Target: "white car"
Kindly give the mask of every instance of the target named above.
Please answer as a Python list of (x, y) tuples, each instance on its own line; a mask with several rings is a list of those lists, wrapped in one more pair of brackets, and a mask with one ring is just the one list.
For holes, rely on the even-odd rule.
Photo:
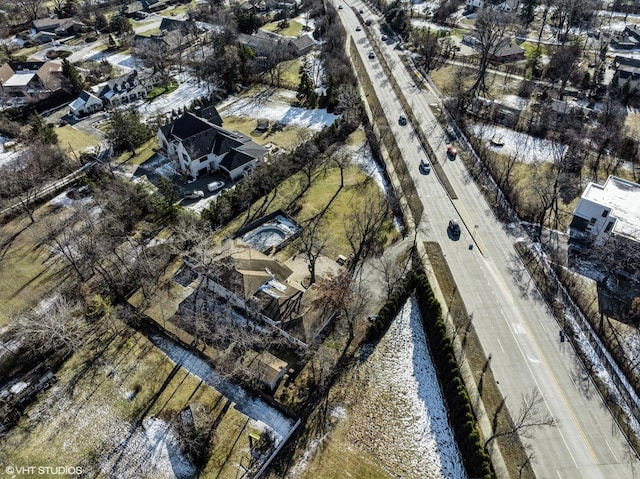
[(204, 198), (204, 192), (200, 190), (192, 190), (194, 191), (189, 191), (185, 192), (184, 197), (184, 199), (199, 199)]
[(218, 190), (224, 186), (224, 182), (220, 181), (214, 181), (210, 183), (207, 186), (208, 191), (212, 192)]
[(420, 163), (419, 170), (424, 174), (429, 174), (431, 170), (431, 166), (428, 160), (423, 158)]

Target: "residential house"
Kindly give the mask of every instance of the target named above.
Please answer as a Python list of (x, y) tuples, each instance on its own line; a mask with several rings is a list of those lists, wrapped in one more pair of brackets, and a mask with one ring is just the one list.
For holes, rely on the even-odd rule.
[(179, 31), (185, 34), (198, 32), (197, 31), (196, 23), (194, 21), (180, 20), (172, 18), (162, 17), (162, 19), (159, 27), (161, 32), (164, 31), (168, 32), (173, 31)]
[(170, 157), (177, 157), (181, 170), (194, 178), (212, 171), (219, 172), (232, 180), (236, 180), (247, 175), (257, 165), (259, 161), (263, 161), (267, 149), (252, 141), (251, 138), (239, 132), (232, 132), (195, 114), (188, 112), (169, 124), (162, 127), (158, 130), (158, 136), (161, 147), (166, 151)]
[(88, 91), (84, 90), (77, 99), (70, 104), (70, 112), (77, 117), (80, 117), (92, 114), (103, 109), (104, 107), (102, 100)]
[(88, 30), (87, 25), (75, 18), (66, 18), (62, 19), (54, 18), (41, 18), (33, 21), (33, 27), (38, 32), (47, 32), (54, 33), (56, 36), (61, 37), (69, 36), (84, 32)]
[(193, 43), (195, 37), (184, 34), (182, 30), (176, 30), (162, 31), (160, 34), (148, 36), (140, 35), (135, 35), (133, 41), (134, 48), (143, 48), (146, 46), (150, 47), (155, 51), (161, 51), (170, 54), (183, 50)]
[(632, 50), (640, 47), (640, 29), (639, 25), (635, 24), (630, 24), (625, 26), (625, 28), (622, 33), (615, 35), (610, 44), (612, 48), (626, 50)]
[(483, 0), (466, 0), (465, 4), (468, 9), (473, 9), (482, 8), (486, 7), (503, 11), (508, 12), (515, 11), (519, 6), (519, 0), (491, 0), (487, 1)]
[(615, 56), (614, 61), (614, 67), (616, 70), (614, 74), (613, 81), (619, 89), (628, 83), (630, 91), (637, 90), (640, 86), (640, 59), (621, 56)]
[(253, 379), (268, 387), (272, 392), (276, 389), (281, 379), (286, 373), (288, 369), (288, 365), (286, 362), (267, 351), (258, 352), (250, 348), (243, 356), (242, 361), (243, 368), (249, 379)]
[(502, 41), (501, 45), (500, 45), (489, 54), (489, 61), (497, 63), (508, 63), (523, 60), (525, 59), (525, 50), (512, 40)]
[(45, 62), (10, 62), (3, 64), (0, 68), (0, 89), (2, 93), (10, 97), (18, 98), (22, 98), (27, 101), (37, 101), (48, 97), (55, 92), (61, 89), (62, 81), (62, 67), (61, 63), (50, 61)]
[(238, 40), (241, 45), (251, 48), (258, 56), (266, 56), (275, 49), (279, 49), (284, 51), (285, 55), (291, 58), (296, 58), (311, 51), (315, 44), (310, 34), (304, 34), (297, 37), (286, 37), (270, 32), (260, 30), (253, 35), (243, 34), (238, 35)]
[(593, 237), (598, 245), (604, 243), (609, 235), (617, 235), (635, 243), (636, 249), (640, 248), (640, 185), (615, 176), (609, 176), (603, 186), (592, 182), (587, 185), (573, 214), (573, 218), (570, 227), (570, 237), (572, 242), (581, 242)]
[(112, 79), (94, 86), (89, 90), (85, 90), (81, 94), (70, 106), (70, 111), (77, 116), (84, 116), (103, 109), (117, 107), (143, 98), (156, 86), (161, 83), (161, 78), (148, 70), (140, 72), (135, 70), (130, 73), (120, 77)]
[(30, 38), (31, 42), (36, 45), (41, 45), (55, 41), (58, 37), (55, 33), (44, 31), (40, 31)]
[(134, 1), (121, 7), (121, 13), (128, 17), (133, 17), (139, 12), (145, 11), (143, 5), (141, 1)]

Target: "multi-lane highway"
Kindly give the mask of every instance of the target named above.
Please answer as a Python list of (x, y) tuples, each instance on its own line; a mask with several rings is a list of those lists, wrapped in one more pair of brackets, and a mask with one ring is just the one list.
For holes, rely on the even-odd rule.
[[(338, 12), (348, 32), (353, 37), (412, 176), (425, 209), (420, 225), (424, 240), (438, 242), (442, 248), (486, 354), (492, 356), (492, 370), (510, 410), (517, 414), (523, 395), (537, 389), (544, 398), (544, 406), (559, 425), (533, 430), (529, 444), (534, 457), (533, 468), (538, 478), (610, 479), (640, 477), (640, 464), (569, 344), (559, 341), (558, 326), (517, 257), (513, 244), (516, 239), (507, 227), (497, 221), (461, 161), (447, 160), (445, 135), (428, 106), (438, 99), (417, 88), (400, 62), (393, 44), (382, 42), (378, 22), (382, 20), (359, 2), (335, 1), (345, 7)], [(458, 197), (452, 201), (446, 194), (434, 172), (424, 176), (418, 169), (420, 160), (426, 157), (410, 124), (401, 127), (397, 119), (405, 113), (384, 74), (377, 58), (367, 58), (372, 48), (352, 7), (364, 11), (362, 16), (373, 20), (370, 30), (392, 68), (393, 73), (439, 160)], [(452, 238), (446, 229), (450, 219), (456, 219), (463, 228), (459, 239)], [(470, 244), (481, 246), (470, 249)], [(355, 31), (360, 24), (362, 31)]]

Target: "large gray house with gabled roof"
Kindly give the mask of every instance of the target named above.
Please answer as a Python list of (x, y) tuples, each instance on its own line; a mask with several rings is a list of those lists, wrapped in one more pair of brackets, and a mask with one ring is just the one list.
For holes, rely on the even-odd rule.
[(223, 128), (220, 116), (209, 107), (198, 113), (210, 119), (208, 120), (190, 112), (186, 113), (174, 121), (160, 128), (157, 134), (161, 146), (169, 156), (176, 158), (180, 166), (180, 170), (194, 178), (209, 172), (217, 171), (234, 181), (247, 175), (263, 159), (267, 150), (251, 140), (251, 138), (239, 132), (232, 132)]

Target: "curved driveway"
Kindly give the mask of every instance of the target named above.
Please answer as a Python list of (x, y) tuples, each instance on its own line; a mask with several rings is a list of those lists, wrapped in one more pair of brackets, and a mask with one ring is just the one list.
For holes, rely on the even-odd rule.
[[(511, 412), (518, 412), (522, 396), (537, 388), (544, 398), (545, 407), (558, 422), (558, 426), (534, 430), (528, 443), (534, 456), (533, 467), (538, 478), (567, 478), (584, 479), (632, 478), (640, 475), (640, 465), (570, 345), (558, 341), (558, 325), (539, 295), (513, 248), (515, 238), (508, 227), (498, 222), (461, 162), (446, 160), (446, 138), (429, 107), (437, 98), (416, 88), (391, 45), (381, 43), (377, 22), (379, 18), (358, 1), (351, 5), (365, 10), (364, 18), (373, 18), (371, 29), (411, 107), (459, 198), (451, 201), (434, 174), (422, 175), (418, 169), (419, 160), (425, 156), (411, 125), (401, 126), (397, 122), (403, 111), (377, 59), (366, 58), (371, 48), (364, 32), (355, 31), (358, 21), (354, 12), (344, 2), (337, 0), (346, 7), (338, 12), (348, 31), (353, 37), (410, 171), (425, 209), (420, 225), (424, 240), (439, 242), (473, 321), (486, 355), (492, 354), (492, 369)], [(456, 218), (463, 225), (461, 238), (454, 240), (447, 234), (447, 225), (450, 218)], [(472, 233), (477, 237), (482, 253), (473, 244)]]

